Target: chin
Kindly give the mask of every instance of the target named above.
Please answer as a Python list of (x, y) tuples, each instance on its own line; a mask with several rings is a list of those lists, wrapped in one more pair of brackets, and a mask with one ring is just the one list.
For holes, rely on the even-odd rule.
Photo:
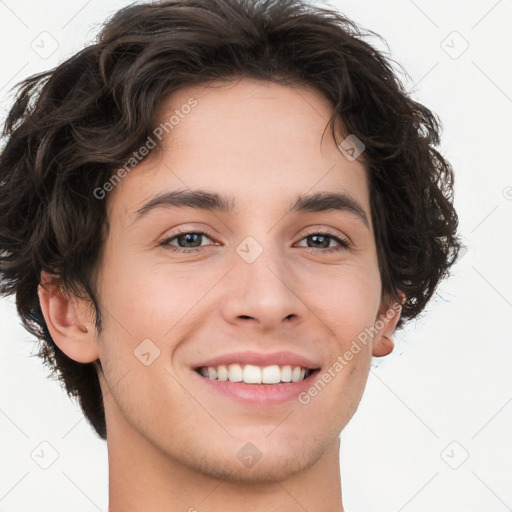
[(265, 455), (251, 467), (244, 465), (235, 455), (235, 460), (225, 458), (221, 461), (207, 458), (202, 459), (201, 463), (196, 469), (205, 475), (223, 481), (251, 484), (267, 484), (285, 481), (293, 476), (306, 470), (310, 467), (314, 465), (321, 456), (320, 454), (314, 459), (307, 456), (307, 454), (290, 454), (287, 456), (275, 456), (270, 457)]
[[(205, 476), (223, 481), (252, 484), (259, 484), (272, 483), (284, 481), (312, 467), (321, 459), (329, 445), (327, 441), (306, 446), (305, 439), (296, 446), (283, 443), (276, 439), (277, 447), (270, 442), (259, 441), (243, 443), (236, 441), (231, 441), (230, 445), (216, 450), (201, 454), (189, 452), (188, 456), (181, 462)], [(314, 442), (313, 437), (309, 435), (309, 441)]]

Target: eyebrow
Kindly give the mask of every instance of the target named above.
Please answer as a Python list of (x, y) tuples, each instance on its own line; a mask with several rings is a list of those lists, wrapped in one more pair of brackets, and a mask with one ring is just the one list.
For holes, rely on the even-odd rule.
[[(236, 204), (235, 199), (218, 193), (198, 189), (196, 190), (178, 190), (160, 193), (153, 197), (135, 212), (133, 224), (153, 210), (163, 208), (192, 208), (223, 213), (234, 213)], [(286, 213), (297, 212), (319, 212), (333, 210), (348, 212), (358, 217), (369, 230), (369, 221), (363, 208), (355, 199), (348, 194), (343, 192), (336, 193), (320, 192), (312, 194), (299, 194)]]

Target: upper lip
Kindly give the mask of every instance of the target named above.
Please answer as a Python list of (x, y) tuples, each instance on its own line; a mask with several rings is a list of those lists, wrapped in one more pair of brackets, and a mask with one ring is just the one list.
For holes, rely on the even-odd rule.
[(321, 365), (304, 356), (287, 351), (283, 351), (268, 353), (260, 353), (252, 351), (246, 351), (244, 352), (236, 352), (224, 354), (204, 361), (194, 366), (195, 369), (202, 367), (215, 367), (221, 365), (226, 365), (237, 363), (242, 365), (249, 364), (262, 367), (274, 365), (281, 365), (299, 366), (308, 369), (318, 369)]

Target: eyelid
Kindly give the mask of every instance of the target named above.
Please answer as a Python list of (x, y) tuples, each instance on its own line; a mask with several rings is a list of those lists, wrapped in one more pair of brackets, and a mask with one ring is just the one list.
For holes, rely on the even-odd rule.
[(183, 234), (194, 233), (201, 233), (206, 235), (211, 238), (216, 238), (217, 236), (213, 231), (203, 226), (199, 227), (195, 227), (194, 225), (188, 225), (183, 228), (180, 227), (176, 228), (176, 231), (168, 230), (161, 236), (161, 242), (164, 242), (170, 239)]
[[(313, 226), (308, 229), (306, 233), (302, 234), (299, 241), (308, 236), (316, 234), (322, 234), (329, 235), (333, 237), (338, 238), (347, 243), (347, 244), (351, 244), (350, 238), (343, 234), (336, 232), (332, 231), (328, 228), (323, 227), (319, 226)], [(191, 226), (182, 229), (178, 228), (178, 231), (171, 234), (165, 236), (162, 242), (166, 242), (170, 239), (183, 234), (193, 233), (204, 234), (210, 238), (215, 239), (217, 235), (207, 228), (202, 227), (197, 229)]]
[[(328, 228), (317, 226), (309, 226), (308, 232), (303, 233), (297, 243), (301, 242), (309, 236), (318, 235), (333, 239), (338, 245), (334, 247), (320, 248), (300, 246), (313, 253), (336, 253), (346, 251), (352, 248), (352, 243), (346, 235), (333, 232)], [(188, 254), (203, 251), (209, 246), (201, 246), (193, 248), (181, 248), (170, 244), (170, 241), (182, 235), (193, 233), (205, 236), (212, 240), (213, 245), (219, 245), (216, 239), (216, 235), (206, 228), (201, 228), (195, 229), (190, 226), (180, 229), (170, 235), (165, 237), (158, 246), (169, 247), (171, 251), (184, 254)]]
[(304, 234), (303, 234), (301, 239), (310, 235), (319, 234), (328, 235), (332, 237), (337, 238), (350, 245), (352, 244), (350, 238), (345, 235), (341, 233), (332, 231), (328, 228), (318, 226), (314, 226)]
[[(214, 242), (216, 242), (216, 235), (212, 233), (209, 229), (205, 228), (198, 228), (189, 227), (182, 229), (178, 228), (178, 231), (172, 233), (164, 236), (164, 238), (157, 244), (160, 246), (168, 246), (175, 247), (170, 245), (170, 241), (182, 235), (193, 233), (202, 235), (210, 238), (215, 245), (219, 244)], [(201, 247), (190, 249), (176, 248), (176, 250), (184, 253), (199, 249), (205, 246), (199, 246)]]

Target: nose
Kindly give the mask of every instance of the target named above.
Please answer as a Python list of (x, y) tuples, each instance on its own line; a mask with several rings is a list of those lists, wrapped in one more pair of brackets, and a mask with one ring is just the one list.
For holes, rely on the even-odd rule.
[(234, 267), (231, 271), (221, 301), (221, 313), (225, 321), (234, 325), (245, 326), (252, 325), (260, 331), (269, 331), (280, 328), (287, 324), (296, 324), (302, 322), (307, 312), (307, 308), (300, 296), (300, 292), (294, 289), (299, 281), (296, 276), (296, 272), (284, 259), (278, 250), (265, 249), (254, 261), (250, 262), (234, 253)]

